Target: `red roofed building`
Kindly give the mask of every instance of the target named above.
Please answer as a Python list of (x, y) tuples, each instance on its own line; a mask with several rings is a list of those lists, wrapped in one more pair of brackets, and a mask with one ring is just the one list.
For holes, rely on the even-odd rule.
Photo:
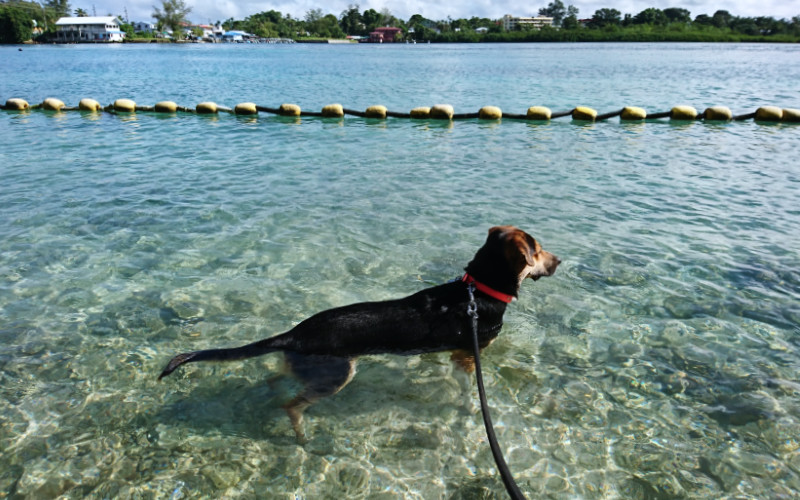
[(374, 29), (376, 30), (370, 33), (369, 41), (375, 43), (379, 43), (388, 42), (386, 43), (395, 42), (396, 37), (402, 36), (402, 31), (400, 28), (392, 27), (382, 27)]

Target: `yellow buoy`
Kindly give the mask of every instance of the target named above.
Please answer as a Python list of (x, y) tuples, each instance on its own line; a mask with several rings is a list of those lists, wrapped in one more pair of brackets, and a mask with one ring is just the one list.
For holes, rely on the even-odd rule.
[(431, 107), (415, 107), (410, 112), (410, 117), (416, 119), (426, 119), (430, 117)]
[(113, 105), (114, 109), (119, 112), (135, 112), (136, 105), (134, 101), (130, 99), (117, 99)]
[(787, 122), (791, 122), (795, 123), (800, 122), (800, 109), (784, 108), (782, 111), (782, 121)]
[(217, 104), (213, 102), (200, 102), (196, 107), (196, 112), (199, 114), (217, 114), (218, 110)]
[(177, 111), (177, 104), (172, 101), (161, 101), (156, 103), (154, 107), (155, 112), (162, 113), (173, 113)]
[(301, 112), (300, 106), (293, 104), (289, 104), (285, 103), (280, 105), (279, 112), (280, 116), (300, 116)]
[(572, 115), (573, 120), (588, 121), (594, 121), (597, 116), (597, 111), (591, 108), (582, 106), (578, 106), (573, 110)]
[(343, 106), (340, 104), (330, 104), (322, 107), (321, 113), (323, 117), (334, 118), (340, 118), (344, 116)]
[(365, 112), (367, 118), (372, 118), (382, 119), (386, 118), (387, 108), (382, 105), (374, 105), (368, 107)]
[(552, 113), (550, 109), (546, 107), (542, 106), (533, 106), (528, 108), (527, 113), (527, 118), (530, 120), (550, 120)]
[(249, 102), (243, 102), (245, 103), (240, 103), (236, 105), (234, 109), (234, 113), (238, 115), (254, 115), (258, 113), (255, 103)]
[(79, 106), (79, 110), (83, 111), (87, 111), (94, 112), (101, 110), (102, 108), (101, 104), (97, 101), (93, 99), (88, 98), (80, 99)]
[(779, 107), (773, 106), (764, 106), (758, 108), (755, 115), (755, 119), (758, 121), (780, 121), (783, 115), (783, 111)]
[(431, 107), (430, 112), (430, 118), (437, 119), (452, 120), (454, 113), (453, 106), (446, 104), (438, 104)]
[(54, 98), (46, 98), (42, 104), (42, 108), (46, 110), (53, 111), (59, 111), (66, 106), (61, 100)]
[(499, 107), (493, 106), (483, 106), (479, 111), (479, 118), (487, 120), (496, 120), (502, 118), (502, 111)]
[(19, 98), (11, 98), (6, 101), (5, 105), (5, 109), (10, 110), (27, 110), (30, 108), (29, 104), (26, 100)]
[(670, 118), (673, 120), (695, 120), (697, 116), (697, 111), (694, 107), (685, 105), (680, 105), (672, 108), (671, 111)]
[(629, 121), (642, 120), (646, 119), (647, 113), (645, 109), (638, 107), (627, 106), (623, 108), (620, 117), (621, 119)]
[(716, 121), (727, 121), (731, 120), (733, 115), (731, 111), (728, 107), (722, 106), (713, 106), (705, 109), (703, 116), (705, 120)]

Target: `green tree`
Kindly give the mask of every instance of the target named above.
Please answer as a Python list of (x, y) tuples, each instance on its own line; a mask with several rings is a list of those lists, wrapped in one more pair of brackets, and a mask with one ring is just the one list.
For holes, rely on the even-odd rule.
[(733, 19), (733, 16), (726, 10), (717, 10), (713, 15), (711, 20), (713, 25), (719, 28), (723, 28), (728, 27), (730, 23)]
[(339, 26), (337, 18), (332, 14), (322, 15), (322, 9), (315, 9), (308, 12), (305, 17), (305, 29), (313, 36), (325, 38), (343, 38), (346, 36)]
[(221, 24), (222, 28), (227, 31), (233, 30), (237, 22), (241, 22), (236, 20), (235, 21), (233, 17), (229, 18)]
[(567, 9), (567, 15), (562, 21), (561, 27), (565, 29), (577, 29), (579, 26), (578, 17), (579, 9), (571, 4)]
[(345, 38), (346, 36), (344, 32), (341, 29), (338, 23), (338, 19), (332, 14), (327, 14), (320, 22), (324, 23), (323, 26), (327, 28), (328, 32), (328, 37), (335, 38)]
[(383, 15), (377, 11), (373, 9), (368, 9), (364, 11), (361, 17), (362, 22), (365, 27), (367, 34), (375, 30), (375, 28), (383, 26), (384, 22), (383, 19)]
[[(125, 38), (127, 39), (131, 39), (135, 37), (136, 35), (133, 25), (129, 23), (125, 23), (121, 22), (120, 25), (120, 30), (124, 32), (125, 32)], [(86, 16), (77, 16), (80, 17), (88, 17)]]
[(454, 30), (459, 32), (464, 31), (469, 31), (471, 28), (469, 22), (465, 19), (456, 19), (451, 23)]
[(754, 19), (754, 22), (761, 34), (768, 35), (787, 32), (786, 24), (772, 18), (771, 17), (759, 16)]
[(579, 26), (579, 22), (576, 16), (566, 16), (562, 22), (562, 28), (568, 30), (577, 29)]
[(479, 18), (473, 16), (468, 20), (469, 26), (473, 29), (482, 28), (488, 28), (494, 25), (496, 21), (486, 18)]
[(312, 23), (321, 20), (324, 16), (322, 9), (316, 8), (318, 9), (312, 9), (306, 12), (304, 19), (306, 23)]
[(364, 28), (358, 4), (350, 4), (348, 8), (341, 13), (339, 20), (339, 24), (342, 30), (348, 35), (359, 35), (364, 34)]
[(670, 23), (678, 22), (683, 23), (691, 23), (691, 13), (686, 9), (680, 8), (676, 8), (672, 7), (663, 10), (664, 15), (665, 15)]
[[(308, 29), (309, 23), (292, 18), (289, 14), (283, 15), (280, 11), (270, 10), (270, 11), (257, 13), (248, 17), (244, 21), (229, 19), (223, 23), (223, 27), (227, 30), (243, 30), (264, 37), (275, 37), (290, 38), (297, 37), (299, 34), (314, 30)], [(316, 19), (316, 12), (309, 11), (311, 15), (310, 19)]]
[(800, 36), (800, 15), (792, 16), (791, 22), (786, 24), (786, 29), (788, 33), (792, 33), (795, 36)]
[(701, 14), (697, 16), (696, 16), (693, 22), (694, 25), (705, 26), (711, 26), (713, 25), (712, 18), (706, 14)]
[(561, 0), (554, 0), (549, 3), (547, 7), (540, 8), (538, 12), (539, 16), (553, 17), (553, 26), (560, 26), (564, 18), (567, 14), (567, 10), (564, 4)]
[(621, 12), (615, 9), (607, 8), (596, 10), (589, 23), (590, 27), (595, 28), (602, 28), (608, 26), (619, 26), (621, 23)]
[(646, 24), (662, 26), (667, 24), (668, 20), (664, 13), (660, 9), (654, 8), (647, 8), (633, 17), (633, 24)]
[(192, 11), (191, 7), (187, 6), (184, 0), (162, 0), (162, 9), (154, 8), (152, 15), (156, 19), (159, 32), (167, 27), (172, 30), (174, 38), (178, 38), (182, 29), (182, 24), (187, 22), (187, 16)]
[(71, 10), (68, 0), (47, 0), (44, 5), (53, 12), (56, 18), (64, 17), (68, 16)]
[(407, 28), (407, 38), (419, 41), (432, 40), (436, 33), (430, 28), (436, 25), (434, 22), (424, 17), (420, 14), (413, 14), (405, 24)]
[(0, 43), (5, 44), (15, 44), (24, 42), (30, 40), (32, 36), (32, 31), (33, 21), (30, 15), (23, 10), (12, 5), (2, 4), (0, 7)]
[(395, 17), (387, 7), (383, 7), (380, 12), (384, 25), (389, 26), (400, 27), (400, 25), (403, 25), (402, 21)]
[(87, 11), (81, 8), (76, 8), (74, 12), (74, 15), (77, 17), (88, 17), (88, 15)]

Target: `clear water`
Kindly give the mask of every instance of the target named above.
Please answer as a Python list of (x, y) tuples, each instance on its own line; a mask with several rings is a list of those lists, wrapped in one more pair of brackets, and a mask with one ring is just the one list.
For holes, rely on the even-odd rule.
[[(564, 261), (554, 277), (524, 284), (520, 300), (510, 306), (502, 333), (483, 358), (488, 394), (499, 439), (522, 490), (531, 498), (788, 498), (800, 495), (800, 213), (798, 209), (800, 126), (753, 123), (572, 123), (377, 121), (349, 117), (343, 120), (177, 116), (0, 112), (0, 496), (14, 498), (217, 498), (483, 498), (504, 496), (473, 395), (462, 394), (447, 355), (363, 357), (353, 383), (306, 413), (310, 444), (299, 446), (280, 407), (297, 387), (290, 378), (266, 384), (282, 368), (278, 354), (243, 362), (192, 365), (159, 383), (155, 377), (173, 353), (241, 344), (284, 331), (316, 311), (357, 301), (398, 297), (457, 276), (493, 224), (515, 224), (529, 231)], [(581, 104), (607, 111), (634, 104), (657, 112), (678, 104), (725, 105), (742, 114), (765, 104), (800, 108), (800, 47), (781, 45), (601, 45), (403, 46), (85, 46), (1, 48), (0, 99), (59, 97), (70, 105), (87, 96), (107, 103), (125, 96), (145, 105), (168, 98), (188, 107), (206, 99), (230, 106), (245, 100), (272, 107), (287, 101), (315, 110), (334, 101), (358, 110), (377, 103), (399, 111), (444, 102), (463, 112), (492, 104), (517, 114), (538, 103), (562, 110)]]

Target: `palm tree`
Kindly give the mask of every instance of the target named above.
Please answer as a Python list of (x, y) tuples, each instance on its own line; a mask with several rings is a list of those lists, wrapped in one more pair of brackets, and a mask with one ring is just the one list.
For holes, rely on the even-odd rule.
[(44, 5), (55, 13), (57, 18), (68, 16), (71, 9), (68, 0), (47, 0)]
[(182, 24), (187, 22), (186, 16), (193, 10), (185, 4), (184, 0), (162, 0), (162, 9), (155, 8), (152, 17), (156, 19), (159, 32), (165, 28), (171, 29), (173, 33), (173, 37), (178, 37), (182, 28)]
[(75, 16), (78, 17), (88, 17), (88, 15), (87, 11), (82, 8), (76, 8), (74, 12)]

